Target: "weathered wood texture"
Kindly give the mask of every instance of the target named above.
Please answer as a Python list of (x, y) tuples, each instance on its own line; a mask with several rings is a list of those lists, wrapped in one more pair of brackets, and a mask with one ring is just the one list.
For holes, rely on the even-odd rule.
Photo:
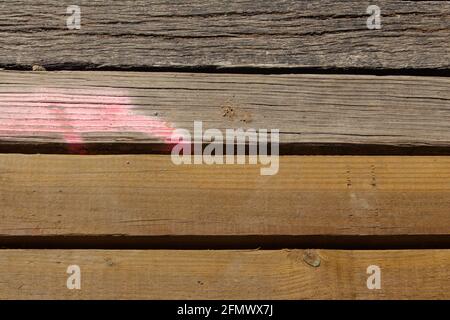
[(120, 156), (36, 155), (0, 155), (0, 236), (52, 236), (56, 235), (101, 236), (113, 235), (136, 236), (257, 236), (291, 235), (303, 236), (318, 235), (341, 236), (364, 235), (392, 236), (401, 235), (450, 235), (450, 222), (448, 209), (450, 205), (450, 157), (281, 157), (279, 174), (272, 176), (260, 176), (260, 165), (187, 165), (177, 166), (172, 163), (170, 156), (154, 155)]
[[(149, 250), (143, 251), (72, 250), (0, 250), (0, 299), (7, 299), (450, 299), (450, 250), (358, 251), (341, 251), (321, 250), (305, 252), (301, 250), (263, 251), (181, 251)], [(70, 290), (65, 286), (68, 276), (66, 272), (68, 265), (78, 265), (81, 270), (81, 290)], [(366, 272), (370, 264), (381, 267), (381, 290), (368, 290), (366, 283), (369, 276)], [(315, 263), (320, 260), (320, 266), (314, 268)]]
[(301, 149), (313, 145), (378, 145), (392, 147), (450, 147), (450, 78), (428, 77), (387, 77), (336, 75), (236, 75), (226, 74), (128, 73), (62, 72), (54, 73), (0, 72), (0, 144), (77, 144), (86, 147), (99, 142), (114, 149), (114, 144), (148, 145), (148, 151), (160, 144), (164, 147), (174, 128), (186, 128), (192, 131), (194, 121), (202, 120), (204, 129), (215, 128), (220, 129), (233, 128), (280, 129), (280, 140), (282, 144), (297, 146)]
[[(40, 0), (36, 1), (13, 0), (0, 3), (0, 66), (29, 66), (37, 64), (55, 68), (106, 67), (147, 67), (162, 66), (273, 67), (344, 68), (425, 68), (448, 69), (450, 65), (450, 1), (412, 1), (390, 0), (366, 1), (354, 0), (339, 1), (335, 0), (263, 0), (258, 2), (245, 0), (223, 1), (200, 0), (185, 2), (171, 2), (155, 0), (119, 1)], [(75, 4), (81, 5), (81, 30), (69, 30), (66, 26), (66, 7)], [(381, 8), (382, 30), (369, 30), (365, 24), (369, 16), (366, 12), (368, 6), (376, 4)]]

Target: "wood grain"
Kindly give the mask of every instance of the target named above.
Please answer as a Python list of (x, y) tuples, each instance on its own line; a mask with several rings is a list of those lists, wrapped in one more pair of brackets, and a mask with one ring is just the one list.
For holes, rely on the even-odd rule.
[(66, 145), (76, 145), (95, 152), (104, 147), (113, 153), (121, 152), (118, 146), (129, 144), (128, 153), (141, 146), (139, 150), (144, 153), (168, 151), (167, 141), (174, 129), (186, 128), (192, 133), (194, 121), (203, 121), (204, 130), (215, 128), (223, 130), (230, 128), (280, 129), (280, 143), (294, 153), (303, 154), (315, 146), (328, 146), (334, 154), (343, 153), (346, 145), (355, 146), (353, 152), (360, 152), (370, 147), (391, 148), (448, 148), (450, 144), (450, 78), (436, 77), (328, 75), (259, 75), (99, 72), (60, 72), (54, 73), (0, 72), (0, 146), (12, 145), (13, 153), (21, 144), (29, 147), (41, 145), (60, 146), (76, 153), (78, 149)]
[[(142, 251), (86, 250), (0, 250), (0, 299), (235, 299), (450, 299), (450, 250), (350, 251), (317, 250), (241, 251), (206, 251), (146, 250)], [(81, 290), (70, 290), (65, 286), (68, 276), (66, 272), (68, 265), (78, 265), (81, 270)], [(368, 276), (366, 270), (371, 264), (381, 267), (381, 290), (368, 290), (366, 283)], [(311, 259), (321, 261), (318, 267), (312, 266)]]
[(277, 236), (405, 236), (449, 236), (450, 222), (448, 210), (450, 206), (450, 157), (330, 157), (288, 156), (280, 158), (279, 174), (271, 176), (260, 176), (260, 165), (173, 165), (170, 156), (157, 155), (111, 156), (42, 155), (4, 155), (0, 156), (0, 233), (1, 237), (36, 236)]
[[(344, 1), (328, 0), (265, 0), (256, 2), (245, 0), (222, 1), (198, 0), (186, 3), (155, 0), (117, 1), (42, 0), (36, 1), (12, 0), (0, 5), (0, 66), (23, 67), (39, 64), (49, 68), (118, 68), (183, 67), (276, 67), (398, 69), (450, 69), (450, 34), (450, 1), (419, 1), (379, 0), (375, 2), (382, 10), (382, 30), (369, 30), (365, 24), (369, 16), (366, 11), (373, 1), (348, 0)], [(66, 26), (66, 7), (76, 4), (81, 6), (81, 30), (69, 30)]]

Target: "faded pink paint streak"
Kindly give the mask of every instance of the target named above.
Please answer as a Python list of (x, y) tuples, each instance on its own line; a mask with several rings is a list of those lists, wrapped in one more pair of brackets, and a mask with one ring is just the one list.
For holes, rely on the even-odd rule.
[(131, 132), (142, 133), (159, 139), (165, 143), (170, 143), (172, 134), (175, 129), (166, 122), (155, 116), (140, 115), (135, 113), (131, 99), (125, 94), (118, 91), (104, 90), (92, 91), (73, 94), (71, 90), (51, 89), (42, 88), (29, 93), (8, 93), (0, 94), (0, 137), (43, 137), (52, 134), (60, 135), (62, 140), (69, 145), (71, 152), (81, 153), (84, 148), (80, 147), (84, 142), (83, 134), (92, 133), (112, 133)]

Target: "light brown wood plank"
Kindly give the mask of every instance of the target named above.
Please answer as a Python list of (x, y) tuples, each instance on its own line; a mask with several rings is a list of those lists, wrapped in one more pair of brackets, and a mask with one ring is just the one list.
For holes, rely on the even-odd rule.
[[(448, 69), (450, 65), (450, 49), (448, 45), (450, 38), (450, 1), (412, 1), (390, 0), (367, 1), (353, 0), (340, 1), (332, 0), (265, 0), (256, 2), (245, 0), (222, 1), (199, 0), (181, 3), (156, 0), (122, 1), (103, 1), (44, 0), (34, 1), (15, 0), (5, 2), (0, 8), (0, 65), (14, 67), (30, 67), (34, 64), (39, 64), (52, 68), (88, 68), (191, 67), (276, 67), (398, 69), (409, 68), (425, 68)], [(66, 7), (76, 4), (81, 5), (81, 30), (68, 30), (66, 26)], [(381, 8), (382, 30), (369, 30), (366, 25), (369, 16), (366, 12), (368, 6), (376, 4)]]
[[(450, 299), (450, 250), (354, 251), (310, 250), (306, 252), (302, 250), (258, 251), (204, 251), (148, 250), (144, 251), (80, 250), (0, 250), (0, 299), (7, 299)], [(69, 276), (66, 272), (68, 265), (78, 265), (81, 270), (81, 290), (67, 290), (66, 281)], [(381, 267), (381, 290), (371, 290), (367, 289), (367, 268), (372, 265)]]
[(173, 165), (170, 156), (156, 155), (113, 156), (41, 155), (4, 155), (0, 156), (0, 235), (4, 237), (15, 236), (107, 236), (112, 235), (135, 236), (264, 236), (284, 235), (307, 236), (355, 236), (450, 235), (449, 209), (450, 205), (450, 157), (329, 157), (291, 156), (281, 157), (278, 174), (271, 176), (260, 176), (260, 165)]
[(282, 151), (304, 154), (324, 147), (334, 154), (347, 153), (345, 146), (355, 146), (350, 152), (361, 152), (378, 148), (390, 152), (407, 148), (448, 148), (450, 144), (450, 78), (426, 77), (326, 75), (243, 75), (221, 74), (73, 72), (43, 73), (17, 72), (0, 72), (0, 146), (14, 152), (22, 144), (21, 152), (27, 152), (27, 148), (39, 145), (52, 146), (75, 152), (85, 149), (95, 152), (103, 148), (113, 153), (120, 152), (119, 145), (128, 145), (127, 153), (137, 148), (142, 152), (169, 151), (167, 143), (174, 129), (189, 129), (192, 135), (194, 121), (203, 121), (204, 130), (215, 128), (222, 130), (229, 128), (279, 129)]

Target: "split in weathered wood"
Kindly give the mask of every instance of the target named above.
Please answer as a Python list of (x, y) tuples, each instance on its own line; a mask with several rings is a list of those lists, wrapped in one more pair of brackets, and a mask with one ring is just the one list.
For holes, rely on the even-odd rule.
[[(365, 1), (355, 0), (267, 0), (253, 1), (243, 0), (223, 1), (199, 0), (180, 3), (155, 0), (117, 1), (93, 0), (89, 1), (49, 0), (32, 1), (19, 0), (5, 2), (0, 8), (0, 66), (29, 68), (33, 65), (40, 65), (50, 69), (71, 68), (122, 68), (185, 67), (203, 68), (214, 67), (288, 68), (379, 69), (450, 69), (450, 1), (413, 1), (391, 0)], [(370, 30), (366, 24), (370, 16), (367, 12), (369, 5), (378, 5), (381, 11), (381, 29)], [(80, 29), (69, 29), (67, 7), (75, 4), (80, 5), (81, 13)]]
[(170, 138), (175, 129), (186, 129), (193, 133), (194, 121), (202, 121), (204, 130), (215, 128), (224, 133), (226, 129), (280, 129), (281, 153), (298, 154), (366, 154), (419, 153), (449, 154), (450, 147), (450, 78), (429, 77), (324, 75), (236, 75), (228, 74), (130, 73), (62, 72), (54, 73), (0, 72), (0, 152), (38, 152), (141, 153), (170, 152)]

